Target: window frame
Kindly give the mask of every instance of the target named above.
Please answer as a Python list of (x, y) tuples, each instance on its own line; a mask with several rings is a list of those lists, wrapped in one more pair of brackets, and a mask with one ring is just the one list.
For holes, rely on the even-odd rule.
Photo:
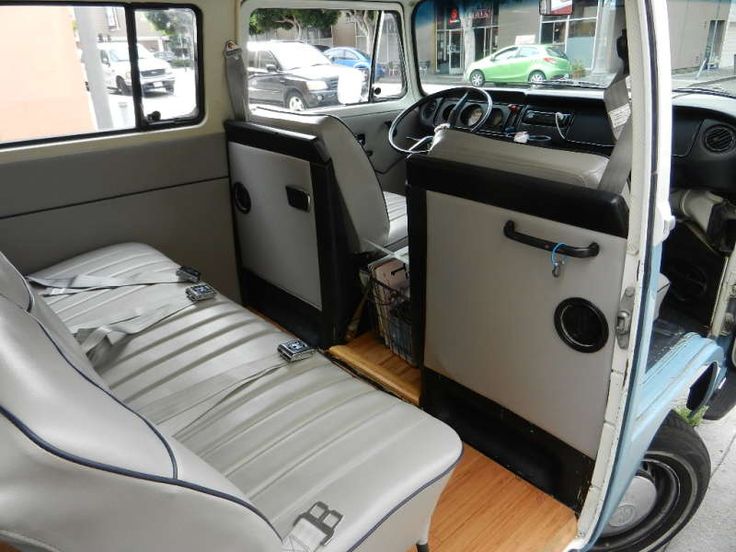
[[(361, 104), (351, 104), (355, 105), (377, 104), (394, 101), (398, 101), (404, 99), (407, 95), (409, 91), (409, 85), (408, 81), (410, 69), (406, 52), (404, 21), (403, 13), (397, 10), (387, 9), (379, 9), (379, 16), (376, 25), (371, 55), (371, 64), (369, 88), (368, 101)], [(402, 87), (400, 95), (384, 97), (376, 96), (375, 91), (377, 84), (375, 81), (377, 72), (378, 60), (378, 55), (381, 44), (385, 19), (387, 14), (391, 14), (396, 18), (397, 32), (399, 39), (400, 60), (401, 60), (400, 68), (402, 76)]]
[[(78, 7), (123, 8), (127, 31), (127, 41), (131, 66), (132, 94), (135, 122), (133, 127), (85, 133), (70, 134), (8, 142), (0, 142), (0, 151), (23, 147), (125, 135), (143, 134), (154, 131), (177, 128), (198, 126), (205, 120), (206, 112), (203, 61), (204, 54), (203, 27), (203, 17), (201, 9), (196, 5), (184, 2), (180, 3), (153, 2), (87, 1), (76, 0), (64, 1), (42, 0), (38, 1), (28, 0), (20, 2), (9, 0), (0, 0), (0, 8), (6, 6), (21, 7), (26, 6), (67, 7), (74, 8)], [(157, 9), (190, 9), (194, 15), (197, 40), (195, 72), (196, 84), (195, 98), (198, 111), (196, 117), (168, 119), (158, 122), (148, 121), (143, 112), (143, 97), (138, 68), (137, 33), (135, 18), (136, 12)]]

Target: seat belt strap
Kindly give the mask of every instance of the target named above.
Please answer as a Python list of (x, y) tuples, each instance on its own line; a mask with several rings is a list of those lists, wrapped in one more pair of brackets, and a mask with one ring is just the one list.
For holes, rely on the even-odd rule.
[(67, 295), (102, 289), (108, 289), (131, 286), (165, 283), (200, 283), (201, 273), (194, 268), (183, 266), (177, 269), (175, 273), (169, 273), (143, 272), (121, 277), (111, 276), (99, 276), (88, 274), (81, 274), (72, 276), (55, 278), (44, 278), (28, 276), (27, 280), (32, 283), (47, 288), (39, 293), (43, 296)]
[(70, 326), (70, 330), (80, 344), (84, 352), (88, 355), (106, 339), (113, 346), (126, 336), (138, 334), (201, 301), (213, 298), (216, 294), (215, 290), (207, 284), (198, 284), (185, 289), (185, 296), (152, 309), (138, 308), (118, 315), (113, 319), (93, 321)]
[(628, 183), (631, 171), (631, 161), (633, 153), (633, 130), (630, 118), (622, 127), (620, 136), (612, 152), (605, 170), (602, 176), (598, 189), (622, 195), (628, 192)]
[[(177, 434), (256, 381), (279, 369), (293, 363), (279, 354), (274, 354), (239, 366), (206, 379), (199, 383), (162, 398), (140, 409), (139, 412), (158, 426), (169, 435)], [(314, 360), (306, 359), (298, 362), (316, 364)]]
[(242, 50), (236, 42), (232, 41), (227, 41), (225, 46), (224, 53), (226, 68), (226, 72), (229, 94), (235, 120), (245, 120), (246, 115), (245, 89), (247, 81), (247, 71)]
[(604, 92), (604, 101), (612, 133), (616, 142), (597, 189), (621, 195), (626, 195), (630, 175), (633, 150), (633, 130), (631, 120), (631, 108), (628, 88), (626, 84), (626, 78), (629, 72), (628, 67), (628, 51), (626, 35), (624, 30), (617, 41), (617, 50), (622, 62), (622, 66)]
[(335, 529), (344, 517), (337, 510), (332, 510), (323, 502), (316, 502), (308, 511), (298, 516), (296, 521), (290, 532), (282, 541), (282, 552), (313, 552), (328, 543), (334, 535)]

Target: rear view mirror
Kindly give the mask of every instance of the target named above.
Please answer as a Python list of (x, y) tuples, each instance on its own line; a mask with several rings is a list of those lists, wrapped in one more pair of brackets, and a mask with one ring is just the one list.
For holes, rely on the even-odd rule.
[(540, 15), (571, 15), (573, 11), (573, 0), (539, 0), (539, 11)]

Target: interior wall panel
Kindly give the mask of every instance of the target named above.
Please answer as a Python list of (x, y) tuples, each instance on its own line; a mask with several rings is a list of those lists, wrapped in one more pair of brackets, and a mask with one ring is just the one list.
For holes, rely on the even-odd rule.
[(22, 214), (144, 191), (226, 177), (228, 172), (224, 132), (195, 138), (173, 139), (168, 142), (137, 145), (101, 152), (88, 152), (0, 164), (0, 218)]
[(230, 298), (240, 301), (240, 294), (237, 280), (228, 178), (213, 180), (82, 204), (24, 215), (0, 219), (0, 248), (23, 273), (28, 273), (83, 252), (96, 248), (121, 242), (138, 241), (151, 245), (177, 261), (195, 267), (203, 272), (204, 279)]

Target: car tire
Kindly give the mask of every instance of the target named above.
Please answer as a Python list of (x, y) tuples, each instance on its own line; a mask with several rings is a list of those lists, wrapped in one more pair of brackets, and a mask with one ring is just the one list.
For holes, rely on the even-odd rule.
[(122, 77), (118, 76), (116, 79), (117, 89), (120, 94), (125, 95), (130, 95), (131, 91), (131, 89), (130, 88)]
[(287, 94), (284, 104), (286, 108), (291, 111), (306, 111), (307, 105), (302, 94), (297, 91), (292, 91)]
[(637, 473), (624, 498), (593, 548), (597, 552), (649, 552), (661, 549), (685, 526), (700, 506), (706, 492), (710, 478), (711, 464), (707, 448), (693, 428), (675, 412), (670, 412), (657, 433)]
[(472, 86), (479, 87), (483, 86), (485, 83), (485, 77), (482, 71), (478, 70), (475, 70), (470, 73), (469, 77), (469, 81)]
[(532, 83), (536, 83), (545, 81), (546, 79), (546, 75), (541, 71), (536, 70), (531, 72), (528, 77), (528, 82)]

